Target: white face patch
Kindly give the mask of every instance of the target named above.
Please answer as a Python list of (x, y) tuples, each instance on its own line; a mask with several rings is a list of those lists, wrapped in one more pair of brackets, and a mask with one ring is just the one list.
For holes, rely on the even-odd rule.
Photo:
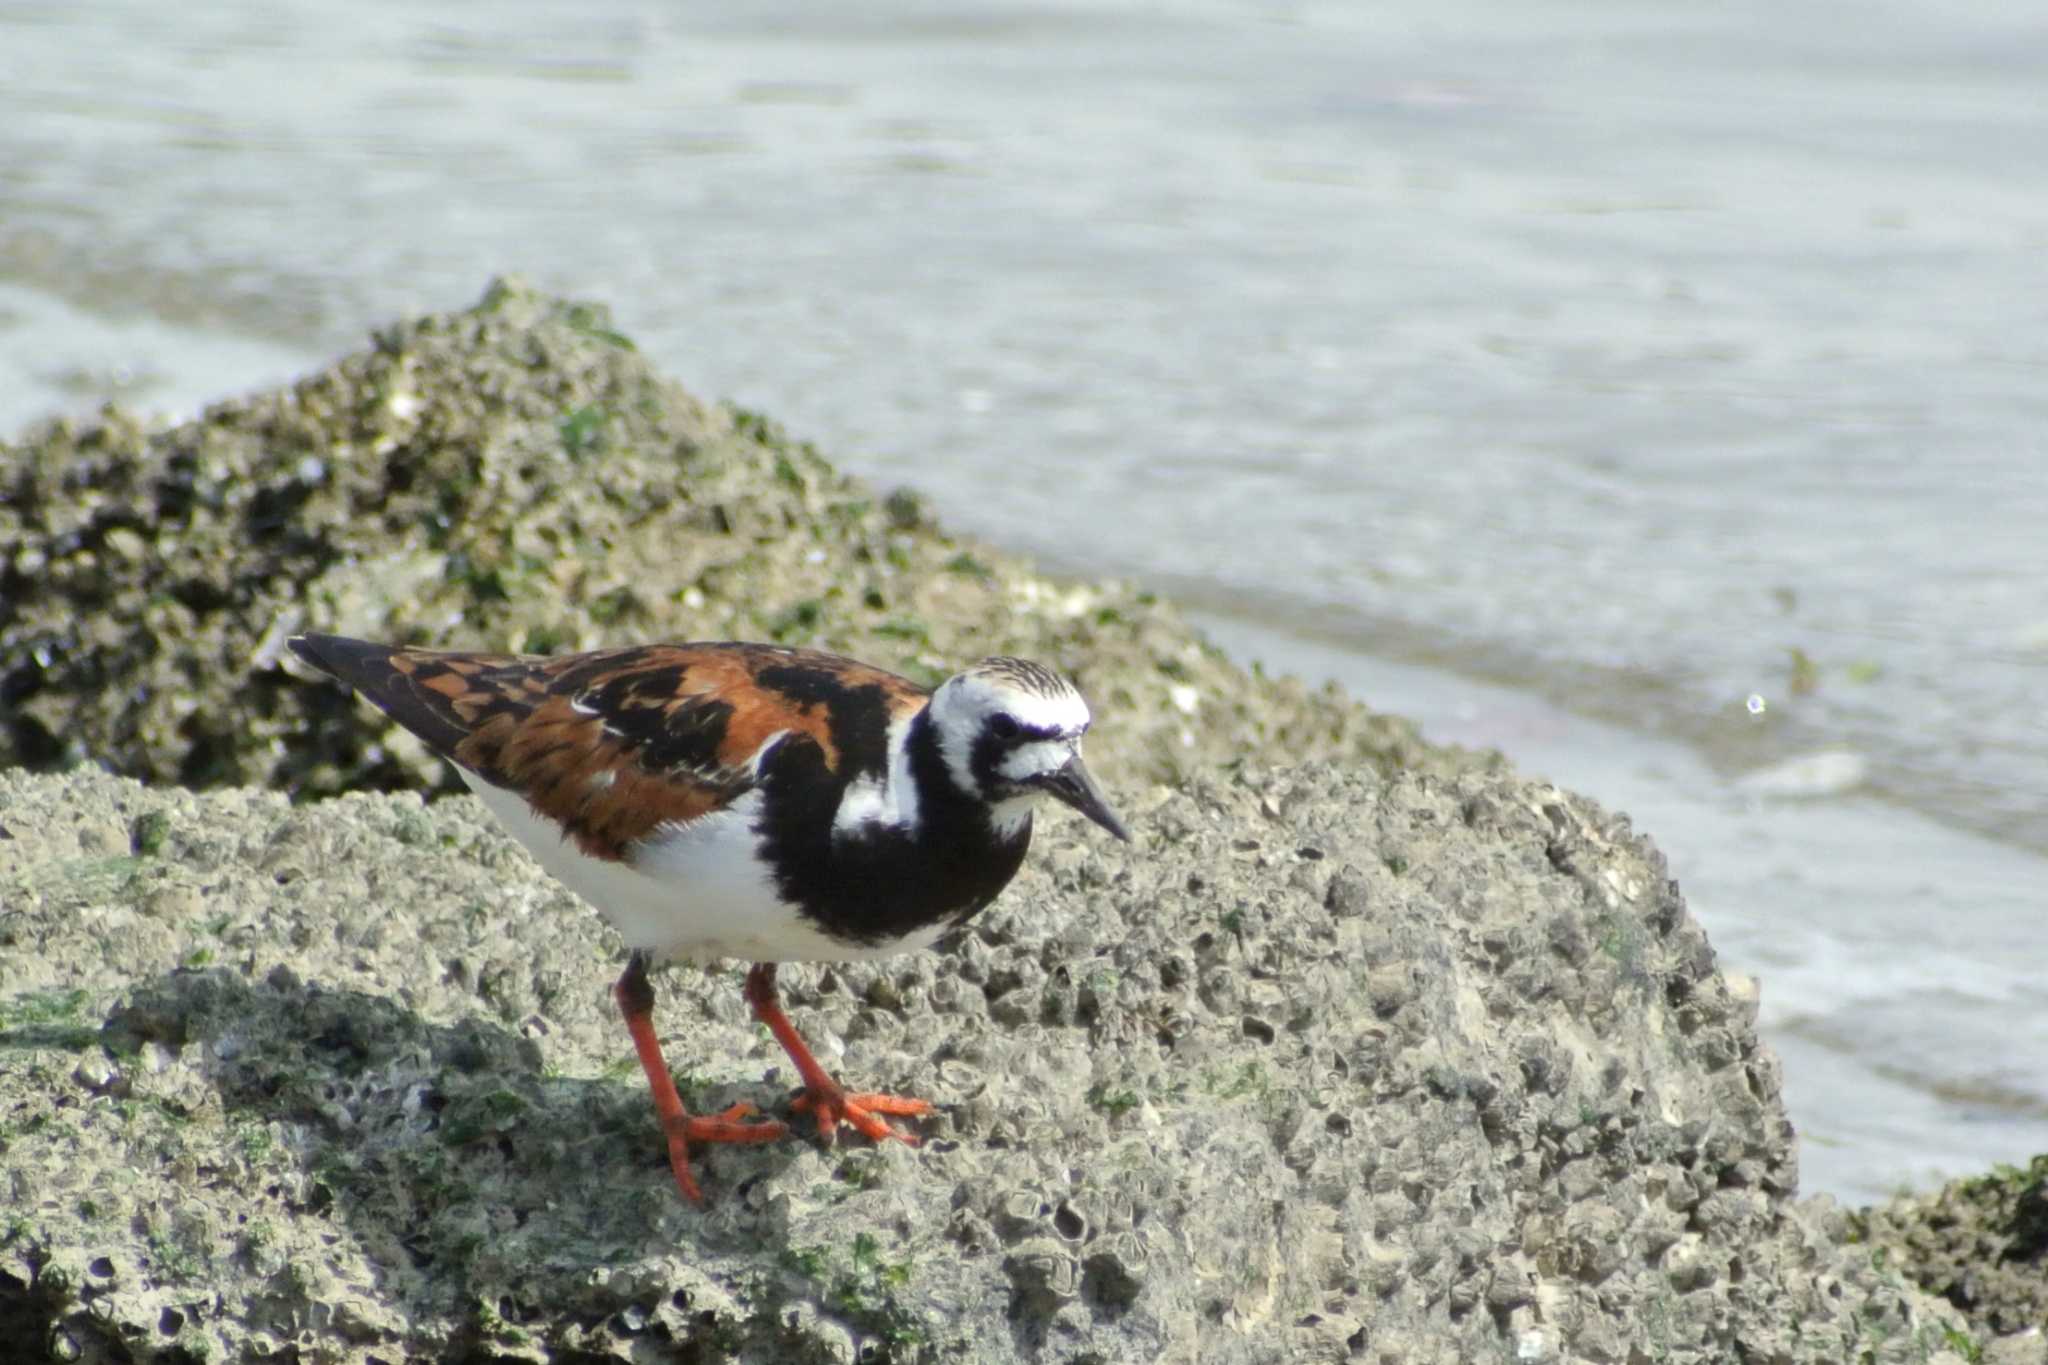
[(1056, 771), (1066, 765), (1076, 754), (1079, 740), (1063, 740), (1038, 741), (1020, 746), (1006, 755), (998, 770), (1006, 778), (1020, 783), (1043, 774)]
[(1011, 715), (1025, 728), (1035, 730), (1053, 730), (1065, 735), (1077, 734), (1086, 729), (1091, 720), (1089, 709), (1078, 693), (1070, 690), (1061, 695), (1049, 696), (998, 686), (990, 686), (992, 703), (990, 713), (1000, 710)]
[[(982, 795), (970, 765), (974, 746), (994, 716), (1005, 713), (1026, 729), (1055, 731), (1061, 738), (1021, 746), (1019, 754), (1051, 744), (1063, 747), (1068, 758), (1092, 719), (1086, 704), (1077, 691), (1064, 683), (1057, 691), (1022, 687), (995, 675), (971, 669), (948, 680), (935, 692), (930, 707), (940, 750), (957, 787), (964, 792)], [(1042, 766), (1024, 769), (1024, 775), (1046, 770)], [(1006, 760), (1002, 775), (1015, 776)]]

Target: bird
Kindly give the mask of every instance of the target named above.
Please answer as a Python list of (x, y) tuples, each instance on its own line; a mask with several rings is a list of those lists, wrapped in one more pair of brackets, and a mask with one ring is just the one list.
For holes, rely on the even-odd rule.
[(791, 1109), (809, 1114), (828, 1143), (845, 1123), (874, 1141), (918, 1139), (889, 1121), (933, 1113), (924, 1099), (845, 1089), (822, 1067), (781, 1007), (775, 983), (778, 963), (869, 959), (926, 948), (988, 906), (1022, 866), (1039, 800), (1051, 796), (1127, 843), (1131, 837), (1081, 757), (1092, 714), (1077, 687), (1059, 672), (1020, 657), (986, 657), (929, 689), (887, 670), (824, 651), (748, 642), (661, 643), (551, 656), (443, 651), (308, 633), (288, 641), (298, 658), (353, 689), (442, 757), (546, 872), (593, 906), (621, 933), (629, 956), (612, 992), (650, 1086), (678, 1191), (693, 1204), (704, 1200), (689, 1164), (693, 1144), (770, 1142), (789, 1130), (743, 1101), (711, 1116), (684, 1109), (654, 1029), (650, 967), (666, 961), (748, 960), (744, 997), (790, 1058), (804, 1086)]

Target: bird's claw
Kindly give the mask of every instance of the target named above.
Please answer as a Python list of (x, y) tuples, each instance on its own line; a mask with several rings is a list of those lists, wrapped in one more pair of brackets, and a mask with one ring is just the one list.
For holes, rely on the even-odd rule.
[(874, 1141), (893, 1139), (915, 1146), (921, 1141), (918, 1136), (890, 1125), (881, 1115), (920, 1117), (935, 1112), (933, 1104), (921, 1099), (871, 1092), (847, 1093), (835, 1084), (828, 1087), (811, 1086), (791, 1104), (794, 1110), (811, 1114), (816, 1121), (820, 1137), (829, 1144), (834, 1140), (839, 1125), (844, 1122)]

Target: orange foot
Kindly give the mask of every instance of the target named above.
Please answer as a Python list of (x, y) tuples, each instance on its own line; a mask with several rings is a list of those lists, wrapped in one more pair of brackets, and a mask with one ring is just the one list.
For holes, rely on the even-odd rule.
[(881, 1115), (916, 1117), (935, 1113), (933, 1105), (922, 1099), (870, 1092), (848, 1094), (835, 1082), (827, 1081), (822, 1085), (810, 1085), (792, 1104), (792, 1110), (813, 1114), (821, 1138), (830, 1144), (840, 1123), (847, 1123), (874, 1141), (893, 1139), (915, 1146), (920, 1142), (920, 1137), (890, 1125)]
[(769, 1028), (799, 1071), (805, 1090), (793, 1103), (794, 1110), (814, 1115), (821, 1138), (830, 1143), (843, 1121), (873, 1140), (896, 1139), (915, 1146), (919, 1137), (891, 1126), (881, 1115), (914, 1117), (934, 1113), (933, 1105), (924, 1100), (872, 1092), (847, 1093), (818, 1062), (780, 1006), (774, 984), (776, 963), (755, 963), (746, 979), (746, 995), (758, 1019)]
[[(691, 1143), (758, 1143), (779, 1139), (788, 1132), (787, 1124), (774, 1120), (746, 1122), (757, 1111), (753, 1105), (741, 1101), (714, 1116), (696, 1116), (678, 1109), (675, 1113), (661, 1113), (662, 1122), (667, 1135), (671, 1166), (680, 1192), (693, 1203), (703, 1203), (703, 1196), (689, 1168), (689, 1152)], [(663, 1108), (657, 1095), (657, 1109)]]
[(746, 1122), (757, 1111), (749, 1104), (739, 1103), (714, 1116), (693, 1116), (684, 1109), (652, 1026), (653, 992), (646, 976), (648, 954), (636, 950), (629, 958), (629, 965), (613, 990), (650, 1088), (657, 1113), (666, 1135), (672, 1169), (678, 1189), (690, 1202), (702, 1204), (704, 1198), (689, 1168), (690, 1143), (758, 1143), (780, 1138), (789, 1130), (781, 1121)]

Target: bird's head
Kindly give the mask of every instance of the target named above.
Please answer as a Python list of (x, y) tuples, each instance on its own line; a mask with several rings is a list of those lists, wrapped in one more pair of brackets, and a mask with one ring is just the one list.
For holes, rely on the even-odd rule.
[(1037, 663), (1001, 655), (983, 660), (941, 684), (930, 703), (934, 731), (949, 774), (958, 789), (985, 802), (998, 829), (1019, 824), (1039, 797), (1048, 795), (1066, 803), (1123, 841), (1131, 838), (1081, 760), (1081, 742), (1092, 718), (1086, 703), (1070, 681)]

